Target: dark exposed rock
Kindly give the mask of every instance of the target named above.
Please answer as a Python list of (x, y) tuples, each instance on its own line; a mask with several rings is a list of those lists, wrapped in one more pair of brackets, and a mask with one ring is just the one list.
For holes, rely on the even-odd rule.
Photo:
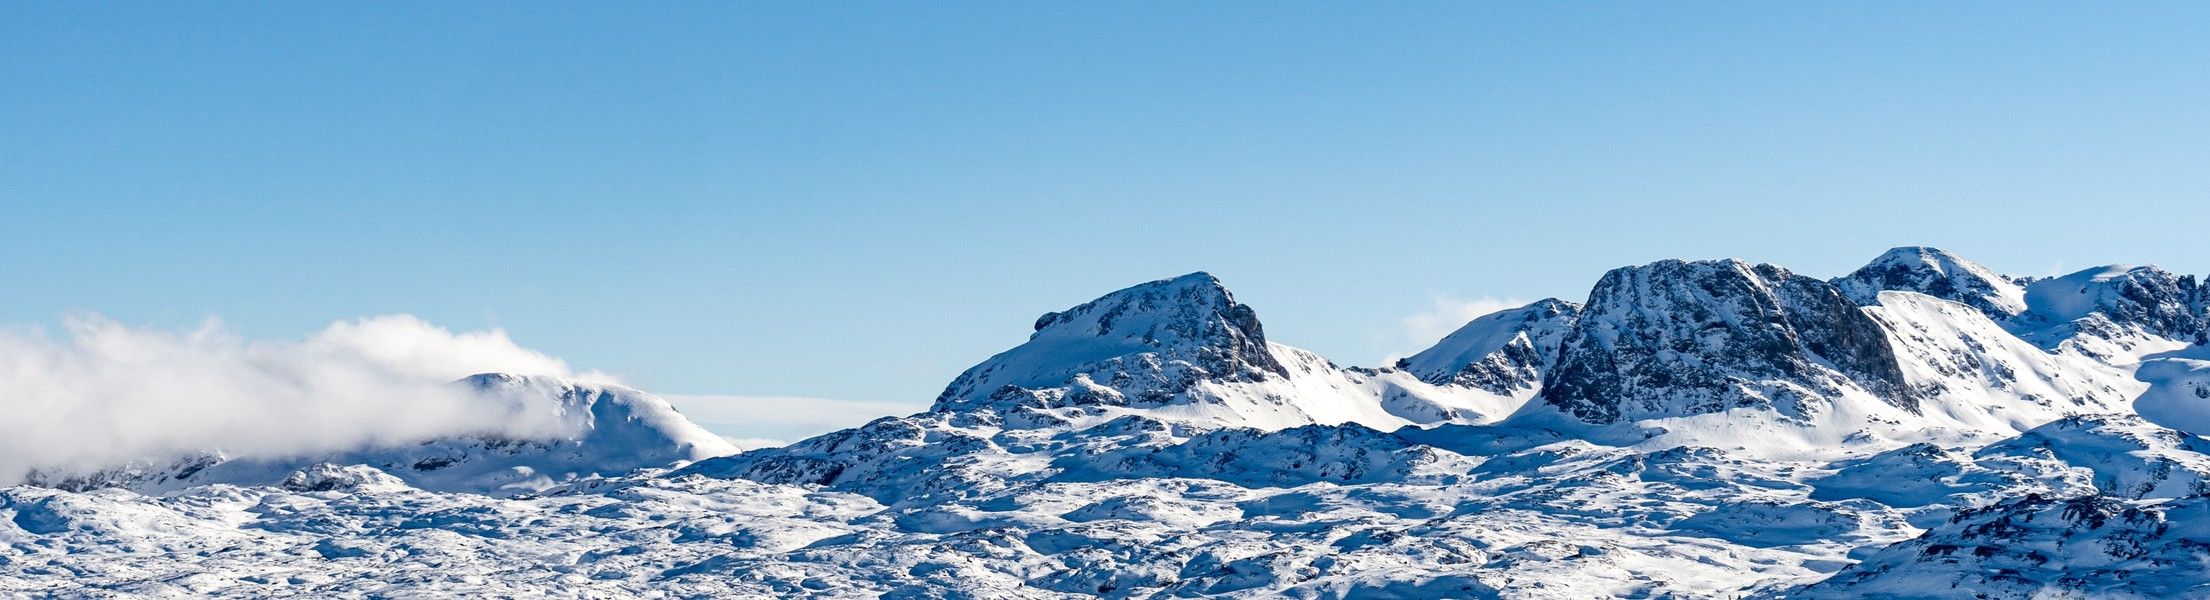
[(1563, 343), (1557, 365), (1545, 382), (1543, 401), (1585, 422), (1605, 423), (1716, 412), (1739, 407), (1768, 407), (1801, 417), (1807, 397), (1837, 394), (1846, 386), (1859, 387), (1901, 407), (1916, 411), (1916, 398), (1906, 389), (1898, 362), (1880, 324), (1846, 300), (1831, 283), (1793, 274), (1779, 267), (1728, 261), (1683, 262), (1671, 260), (1609, 271), (1595, 287), (1575, 327)]

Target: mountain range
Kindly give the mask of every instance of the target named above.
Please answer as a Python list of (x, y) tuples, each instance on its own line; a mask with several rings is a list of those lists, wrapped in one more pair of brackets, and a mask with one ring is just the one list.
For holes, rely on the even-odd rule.
[(1030, 339), (959, 374), (925, 411), (742, 454), (642, 390), (549, 378), (485, 373), (456, 383), (490, 403), (560, 416), (561, 431), (530, 438), (488, 432), (297, 456), (228, 456), (220, 449), (112, 465), (42, 467), (0, 492), (0, 592), (36, 596), (657, 596), (977, 598), (1213, 596), (1339, 598), (1933, 598), (2210, 597), (2210, 410), (2210, 292), (2199, 279), (2150, 266), (2106, 266), (2048, 279), (2004, 275), (1939, 249), (1908, 246), (1831, 280), (1738, 260), (1664, 261), (1605, 272), (1581, 300), (1548, 299), (1483, 316), (1390, 366), (1347, 366), (1269, 339), (1256, 311), (1205, 272), (1138, 284), (1036, 319)]

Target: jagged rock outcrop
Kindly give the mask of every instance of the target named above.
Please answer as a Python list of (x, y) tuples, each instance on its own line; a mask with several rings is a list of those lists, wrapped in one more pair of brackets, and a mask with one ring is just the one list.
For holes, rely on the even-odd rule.
[(1543, 385), (1542, 401), (1584, 422), (1600, 424), (1719, 412), (1735, 408), (1764, 408), (1797, 417), (1818, 410), (1812, 401), (1854, 388), (1911, 411), (1918, 400), (1905, 385), (1897, 359), (1880, 324), (1843, 297), (1835, 285), (1769, 265), (1752, 265), (1736, 260), (1690, 262), (1672, 260), (1610, 271), (1598, 282), (1573, 329), (1563, 343), (1557, 365)]

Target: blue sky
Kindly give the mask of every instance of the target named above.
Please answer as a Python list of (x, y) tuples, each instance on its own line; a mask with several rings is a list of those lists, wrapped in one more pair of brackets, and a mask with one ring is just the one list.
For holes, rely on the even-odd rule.
[(1048, 3), (316, 4), (14, 2), (0, 8), (0, 323), (30, 327), (89, 310), (132, 324), (185, 328), (213, 314), (247, 336), (299, 337), (337, 319), (406, 312), (455, 329), (502, 327), (522, 344), (657, 391), (925, 402), (963, 368), (1024, 339), (1035, 316), (1138, 282), (1202, 269), (1217, 274), (1260, 313), (1272, 338), (1358, 364), (1417, 348), (1416, 324), (1486, 298), (1580, 297), (1605, 269), (1663, 258), (1737, 257), (1839, 275), (1894, 245), (1937, 244), (2011, 273), (2046, 274), (2108, 262), (2154, 262), (2183, 272), (2210, 272), (2203, 199), (2210, 188), (2210, 10), (2201, 4), (1879, 3)]

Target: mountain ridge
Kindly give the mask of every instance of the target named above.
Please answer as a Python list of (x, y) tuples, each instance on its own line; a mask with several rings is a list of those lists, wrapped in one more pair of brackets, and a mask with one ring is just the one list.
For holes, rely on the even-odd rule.
[(1256, 310), (1203, 271), (1135, 285), (1036, 319), (1030, 339), (961, 373), (928, 409), (779, 446), (720, 456), (666, 402), (630, 389), (488, 374), (467, 381), (567, 419), (577, 434), (515, 455), (474, 451), (432, 473), (466, 473), (478, 486), (450, 485), (412, 469), (438, 442), (394, 457), (329, 456), (232, 479), (212, 477), (233, 459), (186, 456), (184, 481), (120, 490), (97, 485), (0, 487), (0, 592), (47, 594), (96, 589), (151, 595), (314, 595), (398, 592), (592, 595), (1053, 598), (1110, 597), (1828, 598), (1875, 594), (2023, 598), (2088, 594), (2159, 596), (2210, 594), (2201, 500), (2210, 483), (2209, 421), (2190, 418), (2210, 402), (2201, 284), (2155, 268), (2098, 268), (2051, 279), (2012, 278), (1935, 248), (1900, 247), (1845, 276), (1824, 280), (1739, 260), (1663, 261), (1608, 271), (1582, 303), (1551, 299), (1475, 318), (1426, 350), (1384, 367), (1345, 366), (1268, 338)]

